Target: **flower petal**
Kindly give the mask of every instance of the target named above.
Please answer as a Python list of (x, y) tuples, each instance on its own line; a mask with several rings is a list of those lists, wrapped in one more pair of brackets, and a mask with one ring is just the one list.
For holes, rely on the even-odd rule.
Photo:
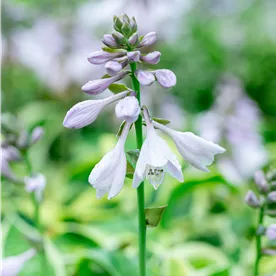
[(157, 36), (156, 32), (151, 32), (147, 34), (146, 34), (141, 41), (137, 47), (142, 47), (151, 45), (156, 42), (157, 38)]
[(162, 87), (166, 88), (170, 88), (176, 85), (176, 78), (175, 74), (171, 71), (167, 69), (160, 69), (155, 71), (155, 75), (157, 79), (157, 80)]
[(135, 73), (136, 76), (138, 80), (142, 86), (148, 86), (152, 84), (155, 80), (155, 78), (153, 74), (151, 72), (147, 71), (140, 70), (136, 70)]
[(158, 51), (153, 51), (155, 52), (148, 53), (147, 55), (143, 56), (140, 57), (141, 61), (151, 64), (155, 64), (159, 63), (161, 55), (162, 54)]

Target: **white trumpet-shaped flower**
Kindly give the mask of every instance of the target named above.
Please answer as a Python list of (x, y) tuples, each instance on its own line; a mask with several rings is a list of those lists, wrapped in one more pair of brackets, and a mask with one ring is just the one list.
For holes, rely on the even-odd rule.
[(213, 163), (215, 154), (223, 154), (226, 150), (220, 146), (210, 141), (208, 141), (190, 132), (182, 132), (173, 130), (161, 124), (154, 122), (154, 126), (169, 135), (173, 140), (178, 150), (185, 160), (189, 162), (193, 166), (198, 169), (209, 173), (209, 169), (206, 167)]
[(108, 193), (108, 199), (115, 197), (121, 190), (123, 186), (126, 173), (126, 157), (124, 149), (125, 142), (130, 128), (131, 123), (126, 123), (117, 143), (113, 150), (107, 153), (101, 160), (93, 169), (89, 177), (89, 182), (96, 190), (96, 196), (99, 200), (104, 194)]
[(125, 91), (120, 93), (101, 100), (89, 100), (81, 102), (73, 106), (67, 113), (64, 120), (63, 125), (68, 128), (76, 128), (76, 129), (84, 127), (94, 122), (99, 114), (105, 106), (106, 106), (112, 103), (125, 97), (130, 91)]
[(156, 190), (163, 181), (165, 173), (167, 173), (181, 182), (183, 182), (183, 177), (180, 165), (175, 155), (171, 151), (167, 144), (162, 138), (158, 136), (149, 117), (148, 111), (144, 108), (143, 112), (144, 116), (147, 126), (147, 135), (145, 140), (142, 146), (139, 157), (137, 161), (133, 182), (133, 187), (137, 188), (144, 179), (147, 178)]
[(140, 113), (140, 108), (139, 103), (136, 97), (134, 96), (128, 96), (118, 102), (115, 109), (116, 116), (121, 119), (124, 120), (129, 123), (133, 123), (137, 120)]

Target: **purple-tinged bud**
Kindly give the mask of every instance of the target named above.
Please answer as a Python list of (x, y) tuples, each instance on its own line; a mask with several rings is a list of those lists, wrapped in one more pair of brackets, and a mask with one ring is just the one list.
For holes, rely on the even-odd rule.
[(112, 33), (112, 35), (115, 40), (115, 41), (118, 45), (122, 45), (125, 44), (126, 40), (124, 36), (120, 33), (119, 32), (116, 32)]
[(276, 203), (276, 191), (274, 191), (270, 192), (267, 196), (268, 202), (271, 203)]
[(128, 123), (133, 123), (137, 120), (140, 113), (140, 108), (139, 103), (136, 97), (132, 96), (128, 96), (118, 102), (115, 109), (116, 116), (121, 119), (126, 121)]
[(82, 90), (86, 93), (88, 94), (95, 95), (102, 93), (105, 90), (113, 83), (121, 79), (129, 73), (128, 71), (123, 71), (125, 72), (120, 72), (120, 73), (112, 77), (108, 78), (99, 79), (87, 82), (87, 83), (82, 86)]
[(262, 254), (269, 256), (276, 256), (276, 249), (270, 248), (265, 248), (262, 250)]
[(110, 61), (105, 64), (105, 68), (106, 70), (108, 75), (113, 76), (115, 75), (122, 70), (122, 64), (116, 61), (112, 60), (113, 61)]
[(16, 143), (18, 148), (19, 148), (23, 149), (28, 147), (29, 145), (29, 139), (28, 134), (26, 130), (22, 130), (19, 135), (18, 139)]
[(21, 160), (22, 157), (18, 149), (13, 146), (4, 146), (6, 147), (1, 147), (2, 154), (2, 158), (8, 161), (16, 161)]
[(42, 127), (38, 126), (39, 127), (35, 127), (31, 134), (31, 144), (34, 144), (41, 139), (44, 134), (44, 129)]
[(102, 51), (96, 51), (98, 52), (94, 52), (89, 55), (88, 60), (91, 63), (96, 65), (101, 64), (103, 64), (115, 58), (121, 57), (125, 55), (125, 51), (110, 52)]
[(266, 234), (267, 238), (270, 240), (276, 240), (276, 224), (271, 224), (271, 225), (267, 227)]
[(27, 175), (24, 179), (25, 185), (25, 190), (29, 193), (30, 193), (34, 192), (37, 201), (40, 202), (42, 201), (43, 193), (44, 190), (46, 185), (46, 179), (44, 175), (40, 173), (38, 173), (31, 176), (32, 177), (27, 177)]
[(246, 195), (245, 198), (245, 203), (249, 206), (253, 208), (259, 208), (261, 204), (260, 203), (260, 202), (255, 194), (252, 190), (249, 190)]
[(155, 77), (154, 76), (151, 72), (147, 71), (140, 70), (136, 70), (135, 73), (135, 75), (139, 82), (142, 86), (147, 86), (151, 85), (155, 80)]
[(263, 194), (267, 194), (269, 191), (269, 186), (265, 177), (265, 175), (263, 171), (257, 171), (254, 176), (254, 180), (259, 191)]
[(141, 61), (151, 64), (155, 64), (159, 63), (161, 55), (162, 54), (158, 51), (153, 51), (155, 52), (148, 53), (147, 55), (143, 56), (140, 57)]
[(175, 74), (171, 71), (167, 69), (162, 69), (154, 71), (155, 75), (156, 78), (160, 85), (165, 88), (170, 88), (176, 85), (176, 78)]
[(138, 34), (136, 33), (134, 33), (129, 39), (128, 41), (130, 45), (134, 46), (135, 45), (136, 45), (139, 39)]
[(103, 37), (103, 38), (102, 42), (107, 46), (111, 48), (117, 48), (118, 46), (113, 36), (109, 34), (105, 34)]
[(140, 57), (140, 51), (133, 51), (131, 52), (127, 52), (127, 56), (130, 62), (135, 62), (139, 61)]
[(151, 45), (155, 43), (157, 39), (157, 34), (155, 32), (151, 32), (147, 34), (146, 34), (141, 41), (137, 47), (142, 47)]

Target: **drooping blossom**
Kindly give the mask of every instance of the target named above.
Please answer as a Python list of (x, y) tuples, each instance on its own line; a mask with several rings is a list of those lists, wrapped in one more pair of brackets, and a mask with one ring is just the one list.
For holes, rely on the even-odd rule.
[(24, 252), (21, 254), (14, 256), (10, 256), (3, 259), (2, 262), (1, 275), (4, 276), (17, 276), (23, 268), (25, 263), (35, 256), (36, 252), (36, 250), (34, 249), (29, 249), (29, 250)]
[(125, 142), (130, 128), (130, 123), (126, 123), (116, 145), (113, 150), (107, 153), (101, 160), (93, 169), (89, 176), (89, 182), (96, 190), (96, 197), (99, 199), (107, 193), (108, 193), (108, 199), (115, 197), (121, 190), (123, 186), (126, 173), (126, 157), (124, 149)]
[(178, 180), (178, 181), (183, 182), (183, 177), (180, 165), (175, 155), (171, 151), (167, 144), (162, 138), (158, 136), (155, 130), (152, 122), (149, 117), (148, 111), (144, 108), (143, 114), (147, 125), (147, 135), (145, 140), (142, 146), (139, 157), (137, 161), (136, 167), (133, 180), (133, 187), (137, 188), (140, 184), (146, 177), (156, 190), (163, 181), (165, 173), (167, 173)]
[(162, 54), (158, 51), (154, 51), (154, 52), (149, 53), (145, 55), (141, 55), (140, 60), (147, 63), (151, 64), (155, 64), (159, 63), (161, 55)]
[(155, 43), (157, 39), (157, 35), (156, 32), (151, 32), (147, 34), (146, 34), (141, 41), (137, 47), (140, 47), (149, 46)]
[(126, 51), (107, 52), (105, 51), (97, 51), (92, 53), (91, 53), (88, 58), (88, 61), (93, 64), (97, 65), (99, 64), (103, 64), (115, 58), (121, 57), (125, 55), (126, 55)]
[(163, 125), (153, 121), (153, 125), (167, 134), (172, 138), (178, 150), (185, 160), (189, 162), (193, 166), (198, 169), (206, 172), (210, 172), (207, 166), (211, 165), (214, 161), (214, 155), (225, 153), (225, 149), (218, 145), (210, 141), (208, 141), (190, 132), (182, 132), (171, 129)]
[(137, 69), (135, 73), (136, 77), (142, 86), (148, 86), (152, 84), (155, 80), (155, 79), (154, 75), (151, 72), (142, 70), (139, 69), (138, 71)]
[(101, 100), (89, 100), (81, 102), (73, 106), (67, 113), (64, 120), (63, 125), (68, 128), (74, 128), (78, 129), (86, 126), (94, 122), (103, 108), (110, 104), (123, 98), (128, 94), (131, 92), (129, 91), (125, 91), (120, 93)]
[(128, 96), (118, 102), (115, 109), (116, 115), (119, 118), (129, 123), (134, 123), (137, 119), (140, 113), (140, 108), (139, 103), (136, 97), (134, 96)]

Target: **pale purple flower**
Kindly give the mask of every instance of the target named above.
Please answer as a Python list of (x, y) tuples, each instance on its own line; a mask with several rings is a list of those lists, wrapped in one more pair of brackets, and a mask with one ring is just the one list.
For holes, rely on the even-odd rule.
[(140, 108), (139, 103), (136, 97), (134, 96), (128, 96), (118, 102), (115, 109), (116, 115), (119, 118), (129, 123), (133, 123), (137, 120), (140, 113)]
[(116, 48), (118, 46), (113, 36), (109, 34), (105, 34), (103, 37), (103, 38), (102, 42), (107, 46), (112, 48)]
[(184, 132), (176, 131), (156, 122), (153, 122), (153, 125), (167, 134), (172, 138), (178, 150), (185, 160), (187, 160), (191, 165), (200, 170), (207, 172), (209, 172), (207, 166), (211, 165), (214, 161), (214, 155), (225, 153), (225, 149), (218, 145), (210, 141), (208, 141), (190, 132)]
[(146, 34), (141, 41), (137, 47), (140, 47), (149, 46), (155, 43), (157, 39), (157, 35), (156, 32), (151, 32), (147, 34)]
[(140, 57), (140, 51), (130, 51), (132, 52), (127, 52), (127, 56), (130, 62), (135, 62), (139, 61)]
[(129, 73), (126, 71), (122, 72), (121, 72), (116, 75), (109, 78), (104, 78), (90, 81), (83, 85), (82, 88), (83, 91), (88, 94), (95, 95), (102, 93), (105, 90), (113, 83), (121, 79)]
[(271, 225), (267, 227), (266, 234), (267, 238), (270, 240), (276, 240), (276, 224), (271, 224)]
[(35, 127), (31, 134), (31, 144), (34, 144), (41, 139), (44, 134), (44, 130), (43, 127), (37, 126), (39, 127)]
[(256, 172), (255, 172), (254, 176), (254, 180), (260, 192), (265, 194), (269, 191), (269, 187), (263, 171), (258, 171)]
[(99, 64), (103, 64), (115, 58), (121, 57), (125, 55), (126, 55), (126, 51), (106, 52), (108, 51), (97, 51), (92, 53), (91, 53), (88, 58), (88, 61), (93, 64), (97, 65)]
[(128, 41), (130, 45), (135, 45), (138, 41), (138, 34), (136, 33), (134, 33), (129, 39)]
[(144, 56), (141, 56), (140, 59), (141, 61), (151, 64), (155, 64), (159, 63), (161, 55), (162, 54), (158, 51), (154, 51), (154, 52), (149, 53)]
[(113, 150), (107, 153), (95, 167), (94, 167), (89, 176), (89, 182), (96, 190), (96, 196), (99, 200), (104, 194), (108, 193), (108, 199), (115, 197), (121, 190), (123, 186), (126, 173), (126, 157), (124, 149), (125, 142), (129, 131), (130, 125), (129, 123), (126, 123), (116, 145)]
[(144, 116), (147, 126), (147, 135), (145, 140), (142, 146), (139, 157), (137, 161), (136, 167), (133, 180), (133, 188), (137, 188), (146, 177), (156, 190), (163, 181), (165, 173), (167, 173), (178, 180), (178, 181), (183, 182), (183, 177), (180, 165), (175, 155), (171, 151), (167, 144), (162, 138), (158, 136), (149, 117), (148, 111), (144, 109)]
[(261, 204), (259, 199), (257, 197), (255, 193), (251, 190), (249, 190), (246, 195), (245, 197), (245, 201), (248, 206), (255, 208), (259, 208)]
[(105, 68), (106, 70), (108, 75), (113, 76), (115, 75), (122, 70), (122, 64), (117, 61), (111, 60), (113, 61), (109, 61), (105, 64)]
[(36, 250), (34, 249), (29, 249), (29, 250), (24, 252), (24, 253), (14, 256), (10, 256), (3, 259), (2, 262), (1, 275), (4, 276), (17, 276), (23, 268), (24, 264), (36, 255)]
[(99, 114), (105, 106), (106, 106), (112, 103), (125, 97), (130, 91), (125, 91), (120, 93), (101, 100), (89, 100), (81, 102), (73, 106), (67, 113), (64, 119), (63, 124), (65, 127), (70, 128), (74, 128), (78, 129), (86, 126), (94, 122)]
[(273, 192), (270, 192), (267, 196), (268, 201), (271, 203), (276, 203), (276, 191), (271, 191)]
[(135, 75), (138, 80), (142, 86), (148, 86), (150, 85), (155, 81), (155, 77), (154, 77), (153, 73), (149, 72), (150, 71), (136, 70), (135, 73)]
[(25, 190), (29, 193), (34, 193), (37, 201), (40, 202), (42, 201), (43, 193), (44, 190), (46, 186), (46, 179), (44, 175), (40, 173), (37, 173), (33, 175), (29, 177), (30, 176), (26, 176), (24, 179), (25, 185)]
[(162, 69), (154, 71), (155, 75), (156, 78), (160, 85), (165, 88), (170, 88), (176, 85), (176, 78), (175, 74), (171, 71), (167, 69)]

